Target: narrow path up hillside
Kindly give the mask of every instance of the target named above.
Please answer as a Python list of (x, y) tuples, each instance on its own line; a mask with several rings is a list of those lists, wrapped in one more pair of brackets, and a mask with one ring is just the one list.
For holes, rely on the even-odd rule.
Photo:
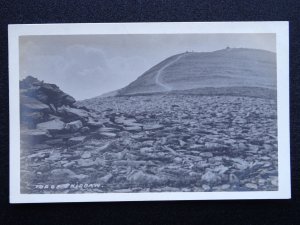
[(160, 86), (167, 91), (173, 90), (171, 89), (173, 88), (168, 85), (162, 82), (161, 77), (162, 72), (167, 68), (175, 63), (185, 56), (189, 54), (190, 53), (184, 53), (178, 56), (173, 60), (167, 64), (157, 71), (155, 78), (155, 80), (156, 84)]

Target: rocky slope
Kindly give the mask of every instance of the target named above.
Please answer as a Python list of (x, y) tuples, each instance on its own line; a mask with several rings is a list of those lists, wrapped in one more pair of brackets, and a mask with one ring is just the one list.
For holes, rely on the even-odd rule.
[(212, 87), (216, 88), (223, 87), (221, 88), (233, 89), (237, 87), (256, 87), (270, 89), (276, 89), (276, 54), (274, 53), (262, 50), (237, 48), (227, 48), (222, 50), (211, 52), (188, 52), (172, 56), (151, 68), (134, 81), (127, 86), (113, 93), (113, 96), (118, 95), (149, 94), (149, 93), (166, 92), (173, 90), (183, 90)]
[(96, 100), (85, 101), (80, 104), (97, 112), (95, 117), (102, 123), (101, 127), (91, 132), (83, 139), (79, 135), (78, 142), (67, 145), (47, 141), (42, 143), (23, 147), (21, 158), (22, 193), (90, 193), (113, 192), (161, 192), (186, 191), (190, 192), (205, 191), (269, 191), (278, 189), (277, 131), (276, 101), (271, 99), (229, 96), (174, 95), (163, 95), (111, 97)]

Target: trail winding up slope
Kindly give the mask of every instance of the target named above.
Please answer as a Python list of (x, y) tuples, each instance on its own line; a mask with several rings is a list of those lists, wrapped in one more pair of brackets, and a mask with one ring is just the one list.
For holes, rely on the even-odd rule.
[(156, 84), (157, 84), (163, 88), (167, 91), (173, 90), (172, 89), (172, 87), (164, 83), (163, 82), (161, 79), (162, 72), (167, 68), (173, 64), (174, 64), (178, 61), (183, 57), (187, 55), (189, 53), (183, 53), (185, 54), (180, 55), (179, 54), (176, 58), (165, 65), (160, 69), (158, 70), (156, 74), (155, 79)]
[(275, 90), (277, 81), (276, 74), (276, 53), (257, 49), (235, 48), (228, 48), (212, 52), (187, 52), (174, 55), (160, 62), (152, 67), (124, 88), (117, 90), (114, 94), (108, 96), (124, 95), (147, 94), (166, 92), (170, 92), (187, 90), (209, 88), (223, 88), (227, 89), (248, 87), (253, 89), (260, 88)]

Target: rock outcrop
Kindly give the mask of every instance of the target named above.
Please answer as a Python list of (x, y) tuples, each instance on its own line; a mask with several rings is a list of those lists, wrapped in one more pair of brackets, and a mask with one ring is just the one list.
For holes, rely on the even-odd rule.
[(61, 135), (66, 135), (70, 139), (75, 137), (79, 133), (87, 133), (96, 129), (102, 126), (102, 123), (95, 120), (91, 112), (86, 107), (79, 107), (75, 105), (76, 100), (71, 96), (63, 92), (57, 85), (53, 84), (45, 83), (31, 76), (28, 76), (20, 82), (20, 103), (21, 123), (22, 127), (21, 132), (22, 140), (32, 142), (42, 142), (51, 139), (55, 139), (56, 141), (50, 143), (65, 144), (65, 137), (61, 138)]
[(44, 83), (43, 81), (39, 81), (38, 79), (31, 76), (29, 76), (19, 82), (21, 83), (20, 84), (21, 94), (34, 98), (39, 101), (50, 106), (52, 103), (55, 107), (59, 107), (65, 105), (72, 106), (76, 101), (74, 98), (67, 94), (62, 91), (58, 86), (54, 84)]

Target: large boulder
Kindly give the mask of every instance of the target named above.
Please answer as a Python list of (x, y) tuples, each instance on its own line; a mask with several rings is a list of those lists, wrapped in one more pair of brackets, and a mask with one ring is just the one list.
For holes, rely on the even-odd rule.
[(75, 120), (80, 120), (84, 122), (87, 122), (89, 119), (89, 113), (86, 111), (82, 109), (73, 108), (68, 106), (63, 105), (57, 109), (57, 113), (64, 118), (67, 122), (71, 122)]
[(36, 127), (37, 129), (41, 130), (45, 130), (50, 132), (51, 133), (57, 133), (63, 131), (66, 125), (65, 124), (65, 123), (58, 119), (54, 119), (56, 120), (53, 120), (37, 124)]

